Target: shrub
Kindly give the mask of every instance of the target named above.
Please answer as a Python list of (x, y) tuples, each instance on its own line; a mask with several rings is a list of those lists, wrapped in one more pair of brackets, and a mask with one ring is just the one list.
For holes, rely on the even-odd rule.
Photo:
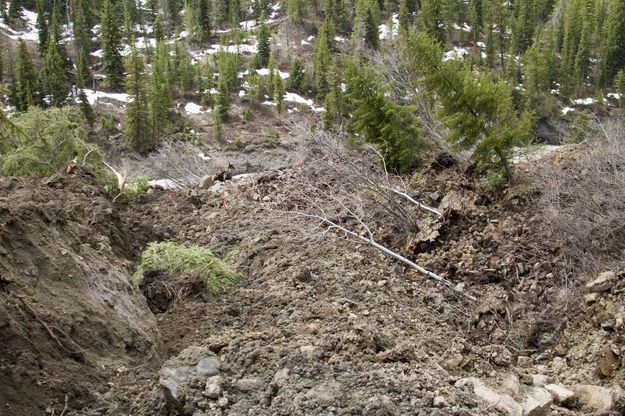
[(77, 164), (87, 166), (94, 172), (99, 179), (105, 181), (109, 175), (102, 162), (102, 156), (97, 146), (87, 143), (88, 124), (78, 108), (73, 107), (42, 109), (35, 107), (26, 112), (21, 114), (14, 119), (15, 125), (19, 127), (21, 133), (3, 141), (0, 145), (0, 172), (5, 175), (18, 176), (45, 177), (60, 171), (74, 159)]
[(189, 274), (198, 273), (205, 282), (207, 290), (212, 294), (228, 288), (238, 279), (238, 273), (228, 264), (214, 255), (209, 249), (194, 245), (190, 246), (184, 246), (174, 242), (151, 242), (143, 252), (141, 258), (141, 262), (134, 276), (135, 284), (140, 285), (144, 277), (144, 273), (150, 269), (159, 269), (167, 271), (174, 279)]

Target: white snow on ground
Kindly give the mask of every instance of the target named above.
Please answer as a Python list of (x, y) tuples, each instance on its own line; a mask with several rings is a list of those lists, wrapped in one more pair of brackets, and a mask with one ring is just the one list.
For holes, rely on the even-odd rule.
[(258, 24), (257, 20), (247, 20), (249, 21), (244, 21), (239, 23), (239, 24), (243, 30), (250, 30), (256, 27)]
[(101, 98), (107, 98), (125, 103), (129, 100), (128, 94), (122, 93), (108, 93), (100, 91), (94, 91), (90, 89), (84, 89), (84, 91), (90, 104), (93, 105)]
[[(269, 68), (261, 68), (255, 70), (258, 75), (264, 76), (268, 76), (270, 72)], [(286, 72), (278, 71), (282, 79), (288, 79), (290, 75)], [(239, 78), (243, 78), (245, 76), (249, 75), (250, 71), (246, 69), (246, 71), (239, 73)]]
[[(390, 29), (388, 25), (386, 24), (381, 24), (379, 27), (379, 35), (380, 39), (386, 39), (388, 38), (390, 33)], [(399, 22), (398, 18), (398, 14), (393, 14), (392, 16), (393, 28), (392, 32), (391, 37), (395, 38), (398, 34)]]
[(346, 42), (346, 39), (340, 36), (335, 36), (334, 40), (337, 42), (342, 43)]
[(563, 115), (565, 115), (569, 113), (570, 112), (576, 111), (574, 110), (576, 109), (569, 107), (564, 107), (561, 111)]
[(593, 98), (589, 97), (588, 98), (584, 98), (580, 99), (572, 100), (573, 104), (577, 105), (586, 106), (591, 105), (595, 103), (595, 101)]
[(616, 100), (620, 100), (622, 98), (622, 94), (618, 93), (608, 93), (607, 96), (607, 98), (612, 98)]
[[(150, 38), (138, 37), (135, 44), (135, 47), (140, 50), (145, 49), (149, 46), (155, 49), (156, 45), (156, 39)], [(120, 51), (121, 56), (126, 56), (130, 55), (131, 51), (131, 47), (125, 44)], [(103, 50), (99, 49), (91, 53), (91, 55), (102, 59), (103, 54)]]
[[(313, 99), (307, 99), (295, 93), (287, 92), (284, 96), (284, 101), (299, 104), (304, 105), (310, 108), (313, 112), (317, 113), (327, 111), (322, 107), (315, 107)], [(271, 101), (265, 101), (261, 104), (271, 106), (276, 106), (276, 103)], [(291, 113), (291, 111), (288, 112)]]
[(170, 179), (158, 179), (154, 180), (150, 180), (149, 179), (148, 184), (153, 187), (160, 187), (166, 190), (183, 188), (182, 187), (182, 186), (176, 182)]
[(454, 49), (449, 51), (445, 53), (443, 57), (443, 61), (448, 61), (454, 59), (461, 59), (470, 53), (466, 49), (462, 48), (454, 47)]
[(185, 105), (184, 109), (187, 114), (196, 114), (209, 113), (211, 109), (204, 110), (203, 111), (201, 106), (195, 103), (191, 102), (190, 102)]
[(36, 26), (37, 17), (37, 13), (22, 9), (21, 14), (26, 24), (26, 29), (22, 31), (18, 31), (13, 29), (6, 24), (3, 19), (0, 18), (0, 28), (4, 29), (7, 33), (8, 37), (14, 40), (21, 38), (26, 41), (38, 41), (38, 32)]
[(560, 148), (562, 146), (550, 145), (538, 145), (525, 148), (513, 148), (515, 155), (512, 159), (512, 164), (518, 164), (524, 162), (529, 162), (533, 161), (538, 160), (547, 155)]
[(230, 53), (249, 54), (257, 54), (257, 45), (255, 44), (252, 45), (248, 44), (241, 44), (239, 45), (229, 45), (225, 46), (221, 45), (211, 45), (211, 48), (205, 50), (199, 51), (191, 51), (191, 55), (197, 60), (201, 60), (207, 55), (211, 55), (216, 53), (222, 51)]
[(305, 40), (301, 40), (301, 45), (310, 45), (310, 42), (309, 42)]

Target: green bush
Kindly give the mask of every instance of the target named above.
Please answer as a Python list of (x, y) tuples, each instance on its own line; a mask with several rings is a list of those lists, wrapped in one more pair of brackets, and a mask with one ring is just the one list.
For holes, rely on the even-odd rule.
[(154, 269), (159, 269), (167, 271), (174, 278), (193, 273), (199, 273), (204, 280), (208, 291), (214, 294), (231, 286), (239, 276), (235, 270), (223, 260), (215, 256), (209, 249), (193, 245), (187, 247), (174, 242), (151, 242), (143, 252), (141, 258), (141, 262), (134, 276), (134, 281), (138, 285), (143, 281), (145, 270)]
[(72, 107), (42, 109), (34, 107), (27, 112), (19, 114), (13, 121), (19, 128), (21, 133), (2, 138), (0, 144), (0, 171), (3, 175), (16, 176), (45, 177), (60, 171), (74, 159), (78, 165), (84, 165), (90, 168), (101, 181), (106, 181), (108, 174), (102, 162), (102, 155), (97, 147), (86, 142), (89, 128), (85, 119), (78, 108)]

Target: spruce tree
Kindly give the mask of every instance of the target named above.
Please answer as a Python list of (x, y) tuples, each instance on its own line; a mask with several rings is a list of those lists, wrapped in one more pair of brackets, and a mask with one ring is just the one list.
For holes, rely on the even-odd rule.
[(18, 41), (16, 61), (15, 80), (15, 106), (20, 111), (24, 111), (29, 108), (30, 102), (37, 103), (38, 101), (33, 98), (37, 84), (37, 77), (35, 67), (25, 42), (20, 38)]
[(128, 147), (141, 154), (145, 154), (156, 147), (156, 138), (153, 136), (151, 126), (149, 115), (144, 69), (145, 65), (144, 61), (137, 51), (134, 45), (131, 48), (131, 53), (126, 61), (126, 69), (127, 73), (126, 84), (126, 89), (129, 96), (129, 100), (126, 106), (125, 115), (124, 137)]
[(196, 13), (198, 34), (199, 41), (202, 43), (207, 42), (210, 38), (212, 28), (211, 19), (212, 21), (211, 12), (211, 0), (197, 0), (197, 9)]
[(440, 42), (444, 42), (445, 38), (444, 25), (441, 7), (441, 2), (438, 0), (421, 0), (421, 18), (425, 29), (428, 34), (436, 39)]
[(327, 92), (328, 83), (327, 82), (327, 71), (331, 58), (331, 50), (330, 48), (331, 42), (328, 38), (326, 27), (327, 20), (319, 31), (315, 46), (314, 63), (314, 74), (316, 91), (318, 99), (324, 99)]
[(120, 18), (112, 0), (103, 0), (101, 19), (101, 42), (103, 54), (102, 59), (102, 67), (103, 71), (106, 76), (106, 83), (108, 87), (114, 90), (119, 90), (123, 87), (124, 81), (124, 66), (122, 57), (120, 52), (122, 39)]
[(64, 67), (68, 71), (72, 69), (72, 65), (69, 59), (68, 53), (65, 46), (63, 42), (63, 33), (61, 19), (60, 8), (58, 0), (54, 0), (53, 5), (53, 10), (51, 19), (50, 30), (50, 34), (51, 38), (47, 43), (53, 42), (56, 44), (56, 48)]
[(533, 127), (533, 115), (529, 112), (518, 114), (513, 106), (511, 86), (502, 81), (495, 82), (488, 75), (482, 74), (477, 75), (461, 61), (454, 60), (442, 61), (443, 52), (440, 46), (425, 34), (411, 36), (410, 42), (407, 42), (407, 56), (411, 57), (410, 69), (424, 78), (427, 90), (438, 98), (442, 108), (440, 114), (441, 118), (450, 131), (447, 140), (459, 149), (473, 150), (473, 157), (478, 164), (478, 168), (485, 170), (502, 171), (509, 182), (512, 178), (513, 174), (510, 162), (514, 148), (530, 138)]
[(293, 59), (289, 75), (289, 88), (296, 92), (301, 92), (305, 75), (304, 70), (304, 63), (297, 57)]
[(172, 105), (172, 100), (171, 87), (168, 81), (169, 49), (165, 43), (162, 41), (157, 43), (156, 52), (152, 66), (152, 71), (150, 84), (149, 99), (150, 118), (152, 122), (151, 135), (157, 139), (162, 135), (168, 124), (168, 112)]
[(59, 48), (56, 43), (51, 40), (48, 44), (44, 63), (41, 74), (41, 82), (43, 93), (48, 97), (49, 101), (52, 106), (61, 107), (66, 103), (71, 88), (65, 68), (65, 63), (62, 56), (59, 52)]
[(80, 49), (78, 60), (76, 66), (76, 84), (78, 88), (85, 88), (91, 78), (91, 73), (89, 64), (88, 59), (88, 50)]
[(286, 92), (285, 90), (285, 86), (279, 71), (278, 70), (274, 78), (275, 90), (275, 99), (277, 111), (278, 113), (282, 113), (284, 109), (284, 96)]
[(604, 64), (603, 76), (605, 85), (608, 85), (613, 79), (618, 71), (625, 68), (625, 0), (612, 0), (610, 6), (606, 24), (606, 36), (604, 50), (603, 54)]
[(373, 49), (377, 49), (379, 45), (379, 26), (374, 19), (371, 9), (366, 10), (365, 29), (365, 42), (367, 46)]
[(85, 119), (91, 128), (95, 123), (96, 116), (94, 111), (91, 105), (88, 100), (87, 96), (83, 89), (81, 89), (78, 96), (79, 100), (79, 105), (81, 112), (85, 118)]
[(262, 21), (257, 37), (257, 55), (255, 56), (254, 63), (255, 68), (262, 68), (267, 66), (269, 62), (271, 52), (270, 45), (270, 37), (271, 35), (269, 29), (264, 20)]
[(21, 17), (22, 0), (10, 0), (8, 12), (6, 18), (9, 24), (13, 22), (17, 19)]
[(74, 49), (77, 54), (79, 54), (83, 51), (89, 52), (92, 46), (91, 37), (92, 39), (91, 28), (91, 10), (89, 6), (90, 2), (87, 0), (72, 0), (71, 5), (73, 29), (75, 37), (74, 42)]
[(37, 0), (36, 4), (37, 16), (37, 21), (36, 23), (38, 31), (38, 48), (40, 56), (44, 57), (46, 53), (46, 47), (49, 37), (48, 27), (44, 5), (42, 0)]

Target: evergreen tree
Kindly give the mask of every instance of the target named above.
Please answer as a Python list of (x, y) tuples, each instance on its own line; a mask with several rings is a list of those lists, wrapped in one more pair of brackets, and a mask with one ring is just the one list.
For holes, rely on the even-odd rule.
[(61, 55), (59, 52), (59, 48), (54, 41), (48, 42), (47, 50), (41, 74), (41, 83), (43, 92), (49, 99), (50, 104), (57, 107), (61, 107), (66, 103), (71, 88), (65, 68), (65, 64)]
[(407, 0), (400, 0), (398, 18), (399, 22), (399, 26), (398, 31), (403, 34), (408, 32), (410, 27), (409, 17), (408, 2)]
[(203, 43), (209, 40), (211, 33), (212, 28), (211, 21), (211, 0), (197, 0), (197, 9), (196, 13), (198, 34), (199, 41)]
[(41, 57), (45, 56), (46, 52), (46, 47), (49, 37), (48, 26), (44, 7), (43, 0), (37, 0), (36, 5), (37, 13), (37, 21), (36, 23), (38, 31), (38, 49)]
[(330, 63), (331, 55), (327, 30), (323, 29), (327, 24), (325, 22), (318, 34), (315, 45), (314, 64), (314, 74), (316, 91), (318, 99), (324, 99), (327, 92), (328, 83), (327, 82), (327, 69)]
[(151, 135), (156, 139), (160, 137), (168, 125), (168, 112), (172, 105), (171, 87), (168, 81), (169, 49), (163, 41), (157, 43), (156, 53), (152, 65), (152, 70), (149, 95), (149, 101), (150, 119), (152, 123)]
[(371, 9), (366, 10), (365, 29), (365, 42), (367, 46), (373, 49), (377, 49), (379, 45), (379, 26), (374, 19)]
[(445, 37), (444, 25), (441, 7), (441, 2), (438, 0), (421, 0), (421, 16), (424, 28), (428, 34), (436, 39), (440, 42), (445, 42)]
[(76, 84), (78, 88), (85, 88), (91, 77), (90, 67), (88, 61), (88, 52), (81, 49), (78, 59), (77, 63), (76, 72)]
[(75, 51), (78, 55), (82, 51), (88, 54), (92, 46), (91, 40), (92, 36), (91, 31), (91, 16), (90, 2), (86, 0), (72, 0), (71, 5), (73, 29), (75, 37), (74, 42)]
[(386, 97), (384, 87), (372, 69), (368, 67), (362, 68), (351, 61), (346, 67), (347, 87), (347, 97), (350, 103), (352, 116), (350, 125), (353, 131), (362, 135), (366, 141), (378, 146), (385, 159), (386, 166), (392, 171), (400, 173), (408, 171), (414, 164), (418, 150), (424, 147), (425, 143), (419, 127), (419, 122), (414, 114), (415, 108), (398, 104)]
[(275, 99), (277, 111), (278, 113), (282, 113), (284, 109), (284, 104), (285, 86), (279, 71), (278, 71), (274, 77), (275, 93)]
[(101, 43), (103, 52), (102, 61), (102, 67), (103, 71), (106, 76), (106, 82), (109, 87), (114, 90), (118, 90), (123, 87), (124, 75), (124, 67), (122, 57), (120, 52), (122, 36), (120, 28), (121, 25), (118, 13), (112, 1), (113, 0), (103, 0), (101, 19)]
[(80, 102), (79, 106), (82, 114), (91, 128), (95, 123), (96, 115), (91, 105), (88, 100), (87, 95), (82, 88), (79, 93), (79, 98), (78, 96)]
[(56, 48), (64, 67), (68, 71), (72, 69), (72, 65), (69, 59), (67, 51), (63, 42), (63, 33), (62, 29), (60, 9), (59, 5), (58, 0), (54, 0), (53, 9), (50, 27), (50, 32), (51, 38), (47, 43), (53, 42), (56, 44)]
[(451, 132), (446, 139), (459, 149), (473, 149), (473, 157), (478, 164), (478, 168), (502, 170), (508, 180), (512, 179), (513, 173), (510, 164), (513, 148), (530, 138), (533, 127), (533, 115), (528, 112), (519, 115), (515, 110), (512, 100), (511, 87), (503, 81), (495, 82), (486, 75), (476, 74), (461, 62), (456, 60), (442, 61), (443, 53), (441, 47), (426, 35), (413, 36), (407, 44), (408, 54), (412, 60), (410, 68), (416, 73), (424, 77), (427, 90), (437, 97), (441, 104), (441, 118)]
[(298, 58), (294, 58), (292, 62), (289, 77), (289, 88), (296, 92), (301, 92), (304, 80), (305, 73), (304, 72), (304, 65), (302, 61)]
[(286, 0), (287, 9), (287, 15), (289, 16), (290, 20), (296, 23), (302, 23), (304, 18), (307, 16), (307, 0)]
[(15, 21), (17, 19), (21, 17), (22, 0), (10, 0), (8, 13), (6, 17), (7, 21), (7, 22), (11, 23)]
[(324, 105), (326, 110), (323, 116), (323, 123), (324, 129), (329, 130), (333, 128), (336, 119), (340, 112), (341, 102), (341, 90), (339, 84), (339, 79), (338, 68), (334, 59), (328, 71), (328, 78), (329, 90), (326, 96)]
[(165, 36), (164, 29), (161, 21), (160, 16), (157, 16), (154, 21), (153, 28), (154, 36), (157, 43), (164, 40)]
[(254, 60), (254, 68), (262, 68), (267, 66), (269, 62), (271, 52), (270, 47), (270, 37), (271, 35), (269, 29), (266, 24), (263, 18), (257, 37), (257, 54)]
[(28, 50), (25, 42), (20, 38), (18, 41), (16, 61), (15, 80), (15, 106), (20, 111), (24, 111), (28, 109), (30, 104), (38, 102), (34, 98), (34, 89), (36, 89), (37, 83), (37, 77), (34, 64)]
[(625, 68), (625, 0), (611, 0), (609, 11), (606, 24), (606, 36), (604, 50), (603, 54), (604, 64), (603, 78), (606, 85), (612, 81), (618, 71)]
[(126, 86), (127, 92), (129, 96), (129, 100), (126, 106), (125, 115), (124, 137), (128, 147), (142, 154), (146, 153), (153, 149), (156, 145), (156, 139), (152, 134), (151, 123), (150, 123), (144, 71), (144, 62), (134, 46), (131, 47), (131, 53), (126, 61), (126, 69), (127, 73)]

